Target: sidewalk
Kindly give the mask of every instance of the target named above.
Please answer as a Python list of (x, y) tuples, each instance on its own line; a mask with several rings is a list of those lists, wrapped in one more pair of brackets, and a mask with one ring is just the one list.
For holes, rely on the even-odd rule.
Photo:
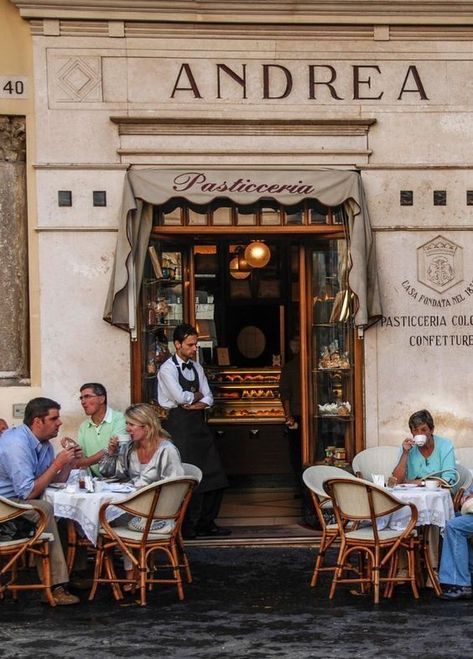
[(414, 601), (408, 589), (398, 588), (392, 600), (374, 606), (370, 598), (353, 596), (341, 585), (332, 604), (328, 599), (329, 577), (324, 576), (320, 586), (313, 590), (308, 585), (313, 565), (314, 550), (308, 547), (288, 548), (188, 547), (195, 582), (185, 587), (186, 600), (179, 602), (174, 588), (162, 587), (150, 593), (148, 607), (140, 608), (131, 597), (122, 606), (114, 601), (108, 588), (102, 586), (95, 601), (89, 605), (86, 592), (80, 596), (85, 600), (80, 606), (52, 609), (39, 603), (39, 593), (21, 593), (18, 605), (8, 599), (0, 603), (1, 657), (48, 657), (113, 658), (118, 657), (192, 659), (225, 659), (245, 657), (264, 659), (271, 657), (294, 659), (304, 658), (425, 659), (455, 658), (472, 654), (469, 631), (473, 602), (444, 603), (427, 590), (422, 591), (419, 602)]

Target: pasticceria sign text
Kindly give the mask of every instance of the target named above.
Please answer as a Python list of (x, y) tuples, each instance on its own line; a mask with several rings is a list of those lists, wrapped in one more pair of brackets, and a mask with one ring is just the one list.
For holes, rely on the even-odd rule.
[[(243, 63), (230, 66), (222, 63), (214, 63), (214, 80), (215, 98), (220, 99), (225, 97), (224, 88), (231, 86), (232, 92), (243, 99), (256, 95), (263, 99), (273, 100), (286, 98), (303, 85), (307, 100), (332, 99), (337, 101), (350, 100), (360, 100), (377, 101), (382, 99), (385, 93), (383, 86), (387, 82), (395, 100), (401, 101), (407, 98), (425, 101), (429, 99), (425, 86), (417, 66), (412, 64), (403, 66), (397, 81), (392, 79), (392, 72), (384, 75), (380, 64), (345, 64), (342, 72), (331, 64), (304, 64), (298, 63), (297, 70), (291, 70), (288, 65), (270, 63), (252, 64)], [(197, 64), (179, 63), (170, 98), (192, 97), (198, 99), (204, 98), (207, 85)]]

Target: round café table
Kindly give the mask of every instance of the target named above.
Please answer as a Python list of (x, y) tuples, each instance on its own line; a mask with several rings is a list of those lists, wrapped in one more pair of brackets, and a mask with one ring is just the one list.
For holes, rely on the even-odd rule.
[[(99, 529), (99, 512), (103, 503), (122, 500), (137, 489), (128, 483), (107, 483), (102, 481), (101, 490), (92, 492), (81, 490), (76, 487), (47, 487), (42, 497), (51, 503), (56, 517), (64, 518), (68, 520), (67, 528), (68, 532), (68, 547), (66, 559), (68, 570), (71, 571), (74, 563), (76, 551), (79, 545), (87, 546), (89, 543), (96, 547)], [(112, 521), (122, 515), (124, 511), (110, 505), (107, 509), (107, 520)], [(76, 523), (80, 526), (85, 538), (81, 538), (77, 532)]]

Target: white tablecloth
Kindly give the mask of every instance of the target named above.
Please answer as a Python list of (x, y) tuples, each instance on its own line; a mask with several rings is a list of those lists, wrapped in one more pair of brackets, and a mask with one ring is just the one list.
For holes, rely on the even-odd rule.
[[(412, 503), (417, 507), (418, 513), (417, 526), (432, 525), (439, 527), (442, 532), (445, 527), (447, 522), (455, 516), (451, 494), (448, 489), (439, 488), (434, 490), (415, 486), (403, 488), (398, 486), (392, 489), (387, 488), (387, 491), (397, 498), (407, 503)], [(410, 515), (410, 508), (403, 508), (388, 516), (378, 523), (378, 528), (384, 528), (388, 527), (395, 530), (403, 530), (407, 525)]]
[[(70, 492), (63, 489), (58, 489), (49, 487), (45, 491), (43, 498), (51, 503), (54, 508), (54, 516), (71, 519), (79, 524), (88, 540), (95, 545), (97, 541), (99, 522), (99, 511), (102, 504), (108, 501), (119, 501), (127, 497), (133, 490), (126, 491), (114, 492), (107, 488), (116, 487), (104, 483), (105, 491), (91, 493), (83, 491)], [(123, 511), (111, 505), (107, 510), (107, 520), (112, 521), (122, 515)]]

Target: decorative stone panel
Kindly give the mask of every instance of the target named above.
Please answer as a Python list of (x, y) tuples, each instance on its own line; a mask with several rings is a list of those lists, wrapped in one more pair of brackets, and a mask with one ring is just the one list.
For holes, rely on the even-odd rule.
[(2, 302), (2, 312), (0, 316), (0, 385), (16, 383), (29, 376), (28, 354), (28, 311), (27, 268), (26, 176), (25, 167), (26, 138), (25, 133), (25, 118), (16, 116), (1, 116), (0, 121), (0, 298)]

